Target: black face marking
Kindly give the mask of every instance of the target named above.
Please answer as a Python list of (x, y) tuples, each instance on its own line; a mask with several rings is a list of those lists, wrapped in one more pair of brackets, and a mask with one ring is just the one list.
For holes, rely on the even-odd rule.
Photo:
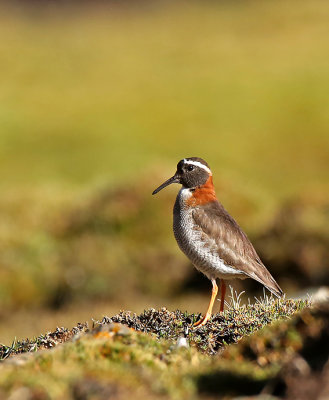
[(181, 160), (177, 165), (177, 171), (175, 176), (179, 177), (179, 182), (186, 188), (194, 189), (205, 184), (208, 179), (210, 174), (201, 166), (190, 164), (187, 162), (190, 161), (199, 163), (203, 165), (207, 168), (209, 168), (208, 164), (200, 158), (196, 157), (191, 157)]

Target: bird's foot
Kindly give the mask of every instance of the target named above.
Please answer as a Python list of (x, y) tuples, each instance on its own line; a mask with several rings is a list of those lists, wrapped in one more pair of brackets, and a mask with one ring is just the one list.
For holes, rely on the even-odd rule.
[(211, 314), (206, 314), (204, 318), (201, 319), (193, 324), (193, 327), (201, 327), (205, 325), (209, 320), (211, 316)]

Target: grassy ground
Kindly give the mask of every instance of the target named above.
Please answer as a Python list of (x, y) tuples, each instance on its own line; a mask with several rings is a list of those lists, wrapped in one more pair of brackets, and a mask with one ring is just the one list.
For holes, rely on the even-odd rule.
[[(283, 300), (274, 302), (268, 300), (255, 306), (236, 308), (231, 307), (224, 315), (216, 315), (205, 327), (194, 329), (190, 326), (197, 316), (179, 312), (172, 313), (166, 310), (148, 310), (139, 316), (124, 314), (104, 319), (86, 332), (86, 326), (79, 325), (71, 331), (61, 328), (30, 342), (14, 343), (12, 348), (1, 348), (1, 356), (8, 359), (0, 365), (0, 395), (10, 395), (26, 394), (33, 398), (90, 399), (125, 398), (133, 391), (136, 398), (209, 398), (220, 395), (230, 398), (235, 395), (256, 395), (262, 390), (266, 393), (275, 393), (279, 398), (288, 393), (278, 382), (285, 377), (280, 373), (298, 357), (304, 357), (305, 365), (322, 370), (328, 349), (322, 349), (325, 353), (314, 352), (314, 344), (327, 339), (327, 307), (309, 309), (309, 303)], [(39, 347), (46, 349), (35, 354), (12, 355), (17, 351), (35, 352)], [(257, 333), (260, 328), (276, 320), (276, 323)], [(227, 343), (239, 341), (239, 345), (227, 346)], [(215, 354), (219, 350), (218, 354), (211, 357), (205, 353)], [(219, 338), (219, 347), (213, 347)], [(121, 324), (112, 322), (120, 319)]]
[[(180, 311), (170, 312), (164, 307), (159, 310), (152, 309), (146, 310), (139, 315), (135, 313), (123, 311), (113, 317), (105, 317), (100, 321), (92, 322), (96, 327), (95, 332), (101, 336), (108, 329), (107, 325), (115, 323), (126, 325), (133, 330), (153, 334), (162, 339), (178, 340), (185, 337), (189, 344), (210, 355), (215, 354), (225, 345), (238, 342), (243, 336), (251, 334), (272, 322), (284, 318), (288, 318), (295, 313), (310, 305), (309, 301), (280, 300), (276, 301), (268, 298), (264, 301), (259, 301), (253, 305), (244, 306), (239, 308), (239, 300), (234, 299), (234, 306), (230, 306), (224, 314), (217, 314), (213, 316), (206, 326), (196, 329), (192, 326), (202, 315), (192, 314)], [(70, 339), (76, 334), (82, 331), (88, 330), (88, 323), (80, 324), (70, 332), (60, 327), (54, 332), (48, 335), (42, 335), (34, 340), (16, 341), (10, 346), (2, 346), (0, 359), (5, 359), (14, 354), (35, 351), (41, 348), (49, 348)]]

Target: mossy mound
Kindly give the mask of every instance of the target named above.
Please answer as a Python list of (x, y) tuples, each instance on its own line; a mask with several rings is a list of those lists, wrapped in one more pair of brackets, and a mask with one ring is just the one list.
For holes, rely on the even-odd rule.
[[(34, 399), (121, 399), (129, 397), (133, 393), (135, 399), (226, 398), (248, 395), (261, 398), (265, 395), (281, 399), (318, 399), (327, 389), (328, 374), (329, 310), (328, 304), (310, 308), (307, 302), (282, 300), (278, 302), (269, 302), (268, 308), (278, 307), (282, 314), (276, 322), (240, 340), (238, 344), (223, 347), (223, 351), (210, 356), (204, 352), (203, 346), (192, 340), (191, 334), (210, 337), (214, 328), (219, 322), (216, 314), (206, 326), (195, 330), (189, 329), (184, 341), (180, 340), (186, 326), (190, 327), (197, 316), (165, 310), (148, 310), (138, 316), (123, 313), (95, 324), (91, 330), (81, 324), (79, 330), (63, 332), (57, 329), (57, 336), (52, 334), (53, 346), (71, 337), (66, 343), (52, 350), (46, 350), (31, 354), (24, 354), (11, 357), (0, 364), (0, 399), (13, 395)], [(226, 311), (226, 324), (233, 323), (232, 332), (239, 329), (241, 320), (249, 318), (248, 313), (268, 319), (266, 307), (265, 303)], [(290, 318), (282, 319), (284, 310), (291, 311)], [(16, 352), (23, 351), (16, 343)], [(166, 325), (174, 327), (166, 331)], [(239, 336), (232, 336), (234, 342)], [(176, 321), (182, 321), (181, 327)], [(297, 313), (293, 315), (293, 307)], [(39, 347), (47, 348), (44, 344)]]
[(173, 312), (163, 308), (159, 310), (152, 309), (146, 310), (141, 314), (137, 315), (130, 312), (122, 312), (112, 317), (104, 317), (102, 321), (95, 322), (95, 325), (105, 325), (114, 322), (126, 325), (130, 328), (142, 332), (155, 334), (159, 339), (162, 338), (176, 341), (181, 338), (185, 338), (188, 344), (208, 354), (215, 354), (222, 349), (224, 345), (238, 342), (244, 335), (249, 335), (265, 326), (273, 321), (283, 318), (287, 318), (309, 305), (309, 301), (281, 300), (267, 299), (266, 302), (258, 302), (253, 305), (247, 305), (237, 308), (232, 307), (223, 313), (215, 314), (205, 326), (196, 328), (192, 325), (202, 316), (199, 314), (190, 314), (177, 310)]
[(101, 331), (105, 333), (107, 326), (116, 323), (124, 325), (136, 331), (155, 335), (159, 339), (165, 339), (176, 342), (183, 337), (187, 344), (210, 355), (215, 354), (222, 349), (224, 345), (238, 342), (244, 335), (249, 335), (276, 320), (289, 317), (304, 308), (310, 305), (309, 301), (299, 300), (276, 300), (267, 297), (265, 301), (260, 301), (253, 305), (246, 305), (239, 307), (231, 307), (223, 313), (215, 314), (205, 326), (196, 328), (192, 325), (200, 318), (200, 314), (190, 314), (179, 310), (170, 311), (165, 308), (158, 310), (152, 309), (146, 310), (140, 315), (130, 312), (123, 312), (111, 317), (105, 317), (100, 321), (94, 321), (90, 330), (87, 323), (79, 324), (70, 330), (62, 327), (33, 339), (28, 339), (14, 342), (11, 346), (0, 345), (0, 360), (5, 359), (15, 354), (33, 352), (39, 349), (48, 349), (71, 339), (84, 332), (91, 332), (96, 334)]

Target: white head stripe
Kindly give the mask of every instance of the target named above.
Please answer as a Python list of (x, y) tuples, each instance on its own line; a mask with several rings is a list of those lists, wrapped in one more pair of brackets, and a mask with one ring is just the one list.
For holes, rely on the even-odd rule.
[(184, 159), (184, 164), (187, 164), (196, 166), (203, 169), (207, 172), (208, 172), (209, 175), (212, 175), (212, 173), (210, 169), (205, 165), (200, 162), (191, 160), (188, 160)]

